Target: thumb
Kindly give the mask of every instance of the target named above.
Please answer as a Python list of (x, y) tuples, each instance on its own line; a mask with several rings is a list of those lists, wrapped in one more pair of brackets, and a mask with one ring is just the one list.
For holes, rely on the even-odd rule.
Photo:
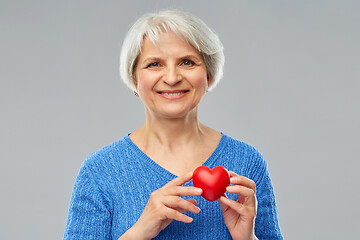
[(228, 206), (222, 202), (222, 198), (227, 198), (226, 192), (225, 194), (224, 192), (223, 196), (221, 196), (218, 200), (218, 202), (223, 212), (227, 210)]

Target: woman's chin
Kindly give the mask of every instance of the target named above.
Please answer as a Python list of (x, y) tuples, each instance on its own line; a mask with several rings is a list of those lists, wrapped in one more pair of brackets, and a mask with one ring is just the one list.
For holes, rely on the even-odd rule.
[(160, 111), (158, 111), (154, 114), (160, 118), (169, 119), (181, 119), (186, 118), (190, 116), (196, 116), (196, 112), (194, 108), (189, 110), (190, 109), (178, 109), (173, 108), (164, 110)]

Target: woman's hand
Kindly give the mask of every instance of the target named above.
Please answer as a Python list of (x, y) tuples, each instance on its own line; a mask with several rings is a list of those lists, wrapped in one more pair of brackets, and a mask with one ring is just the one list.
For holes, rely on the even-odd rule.
[(226, 195), (221, 197), (218, 201), (222, 209), (225, 223), (233, 239), (238, 240), (248, 240), (257, 239), (254, 233), (254, 225), (257, 209), (256, 188), (255, 183), (251, 180), (245, 177), (239, 175), (229, 170), (230, 176), (230, 183), (236, 186), (228, 186), (226, 190), (230, 193), (234, 193), (238, 194), (238, 198), (236, 202), (226, 197)]
[[(199, 213), (201, 209), (196, 206), (197, 203), (195, 199), (189, 199), (185, 200), (180, 196), (195, 196), (203, 194), (200, 188), (181, 186), (192, 178), (192, 172), (174, 179), (159, 189), (158, 189), (152, 193), (142, 214), (136, 223), (125, 235), (132, 239), (150, 239), (155, 237), (174, 220), (180, 221), (188, 224), (194, 220), (182, 213), (189, 211), (193, 213)], [(127, 237), (123, 236), (124, 240)]]

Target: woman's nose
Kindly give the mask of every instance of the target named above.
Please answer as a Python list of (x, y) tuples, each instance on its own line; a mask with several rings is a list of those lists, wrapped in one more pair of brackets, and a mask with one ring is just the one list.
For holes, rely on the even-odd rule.
[(164, 82), (171, 86), (175, 85), (181, 81), (182, 79), (182, 77), (180, 73), (175, 67), (171, 67), (173, 68), (168, 68), (164, 76)]

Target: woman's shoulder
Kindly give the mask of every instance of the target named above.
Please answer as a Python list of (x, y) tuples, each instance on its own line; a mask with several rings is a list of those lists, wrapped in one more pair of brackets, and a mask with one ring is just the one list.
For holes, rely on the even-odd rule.
[(91, 153), (88, 157), (84, 160), (83, 165), (88, 167), (93, 166), (105, 166), (111, 163), (114, 158), (119, 159), (119, 156), (126, 154), (126, 152), (129, 149), (127, 137), (128, 139), (128, 135), (127, 135), (120, 139)]
[(228, 149), (229, 151), (238, 152), (239, 154), (254, 155), (258, 157), (262, 158), (262, 155), (258, 149), (252, 145), (246, 142), (232, 137), (226, 134), (222, 133)]
[(241, 140), (236, 139), (225, 134), (222, 135), (225, 139), (226, 145), (223, 156), (227, 156), (227, 165), (231, 168), (238, 170), (242, 175), (249, 177), (254, 180), (260, 180), (261, 177), (265, 172), (267, 168), (267, 163), (265, 159), (258, 149), (252, 145)]

